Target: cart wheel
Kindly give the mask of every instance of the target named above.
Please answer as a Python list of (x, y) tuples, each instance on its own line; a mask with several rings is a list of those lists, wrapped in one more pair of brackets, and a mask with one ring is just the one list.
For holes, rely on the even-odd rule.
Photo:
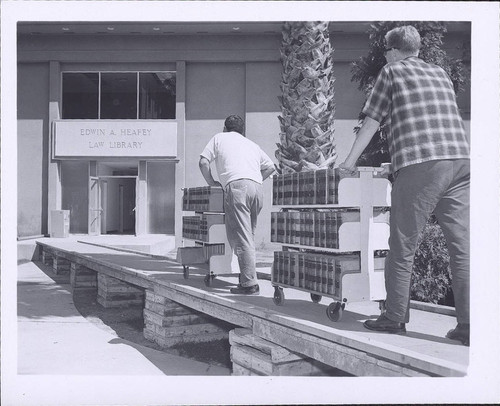
[(278, 305), (278, 306), (283, 304), (285, 299), (283, 289), (279, 287), (275, 287), (274, 295), (273, 296), (273, 300), (276, 305)]
[(204, 281), (206, 286), (209, 287), (212, 285), (212, 281), (216, 276), (216, 275), (212, 273), (205, 275)]
[(386, 304), (385, 300), (381, 300), (377, 302), (379, 303), (379, 309), (381, 313), (381, 314), (385, 312), (386, 308), (385, 304)]
[(333, 302), (327, 307), (326, 312), (329, 319), (334, 322), (340, 321), (342, 317), (343, 311), (344, 306), (339, 302)]
[(183, 273), (184, 279), (188, 279), (189, 277), (189, 267), (187, 266), (183, 266)]
[(321, 301), (322, 297), (322, 296), (317, 294), (311, 293), (310, 296), (311, 296), (311, 300), (315, 303), (319, 303)]

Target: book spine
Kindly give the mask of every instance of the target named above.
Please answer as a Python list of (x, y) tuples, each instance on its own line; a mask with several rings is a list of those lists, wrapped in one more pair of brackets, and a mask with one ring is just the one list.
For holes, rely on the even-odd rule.
[(335, 261), (334, 257), (330, 256), (328, 259), (327, 280), (327, 293), (332, 296), (335, 295), (335, 288), (334, 290), (335, 282)]
[(301, 253), (297, 253), (297, 265), (298, 275), (297, 286), (303, 288), (304, 286), (304, 255)]
[(274, 175), (272, 179), (273, 190), (272, 199), (272, 203), (273, 205), (277, 205), (279, 204), (278, 193), (279, 175)]
[(290, 267), (289, 282), (290, 286), (297, 286), (298, 273), (297, 269), (298, 265), (298, 254), (293, 252), (291, 253), (290, 254)]
[(278, 281), (279, 265), (280, 255), (280, 251), (275, 251), (274, 254), (274, 259), (273, 263), (271, 279), (273, 283)]

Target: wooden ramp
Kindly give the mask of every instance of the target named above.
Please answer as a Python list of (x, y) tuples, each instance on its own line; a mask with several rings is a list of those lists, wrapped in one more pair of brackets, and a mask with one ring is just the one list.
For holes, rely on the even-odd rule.
[(445, 337), (446, 332), (456, 325), (455, 316), (413, 309), (406, 336), (371, 332), (362, 326), (364, 320), (378, 316), (380, 312), (377, 302), (348, 303), (341, 321), (334, 323), (327, 318), (326, 309), (331, 300), (327, 298), (318, 303), (312, 303), (309, 293), (284, 288), (285, 302), (279, 307), (273, 301), (274, 289), (269, 280), (259, 280), (260, 296), (231, 295), (228, 290), (238, 282), (235, 274), (217, 275), (209, 288), (204, 284), (205, 270), (191, 269), (189, 279), (184, 279), (182, 266), (166, 258), (121, 251), (59, 239), (46, 239), (37, 243), (41, 251), (55, 259), (54, 263), (74, 263), (106, 276), (120, 280), (230, 324), (236, 327), (244, 328), (254, 336), (281, 347), (290, 352), (342, 370), (357, 376), (463, 376), (467, 374), (469, 348)]

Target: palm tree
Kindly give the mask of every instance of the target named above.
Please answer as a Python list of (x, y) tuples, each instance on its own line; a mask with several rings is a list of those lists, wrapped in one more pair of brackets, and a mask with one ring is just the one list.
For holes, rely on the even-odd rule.
[(279, 164), (279, 170), (283, 173), (289, 173), (314, 170), (333, 166), (337, 155), (334, 142), (334, 114), (335, 110), (333, 85), (334, 81), (332, 56), (333, 52), (330, 42), (328, 26), (328, 22), (285, 22), (282, 32), (281, 59), (283, 68), (282, 73), (281, 88), (282, 94), (279, 98), (281, 106), (280, 127), (280, 142), (275, 154)]

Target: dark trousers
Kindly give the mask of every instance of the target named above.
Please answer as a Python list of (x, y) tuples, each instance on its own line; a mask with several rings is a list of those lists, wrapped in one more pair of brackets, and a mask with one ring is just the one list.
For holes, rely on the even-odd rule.
[(410, 281), (414, 255), (417, 247), (417, 240), (431, 214), (434, 213), (446, 239), (450, 257), (450, 265), (452, 276), (452, 284), (458, 323), (469, 323), (470, 257), (470, 232), (469, 211), (470, 189), (470, 161), (466, 159), (436, 160), (408, 166), (398, 171), (391, 195), (392, 205), (391, 209), (389, 251), (385, 268), (385, 281), (387, 294), (386, 305), (386, 316), (391, 320), (405, 323), (409, 321)]

